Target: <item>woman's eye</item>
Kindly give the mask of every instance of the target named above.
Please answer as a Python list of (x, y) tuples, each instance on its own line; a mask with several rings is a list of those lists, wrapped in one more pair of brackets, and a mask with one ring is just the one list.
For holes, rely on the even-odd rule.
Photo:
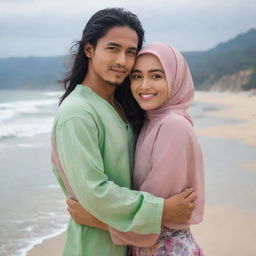
[(151, 76), (153, 77), (151, 78), (156, 79), (161, 78), (161, 76), (157, 74), (155, 74)]
[(137, 79), (141, 77), (138, 75), (132, 75), (132, 79)]

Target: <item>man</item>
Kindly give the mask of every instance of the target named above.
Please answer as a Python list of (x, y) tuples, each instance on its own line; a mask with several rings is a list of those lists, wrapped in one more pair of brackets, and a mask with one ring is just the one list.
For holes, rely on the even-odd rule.
[(134, 63), (137, 51), (141, 48), (144, 36), (144, 32), (138, 19), (134, 14), (119, 8), (103, 9), (93, 15), (84, 29), (82, 39), (78, 43), (78, 50), (76, 54), (71, 72), (64, 82), (66, 90), (61, 99), (61, 104), (55, 119), (52, 132), (52, 150), (53, 170), (67, 197), (75, 197), (88, 212), (109, 226), (109, 232), (92, 227), (79, 225), (71, 219), (68, 226), (66, 242), (63, 255), (68, 256), (81, 256), (126, 255), (126, 246), (118, 246), (111, 241), (111, 234), (116, 235), (120, 232), (134, 232), (144, 234), (160, 232), (162, 219), (182, 222), (188, 219), (194, 206), (195, 194), (188, 190), (174, 197), (164, 200), (147, 193), (130, 190), (133, 149), (133, 133), (120, 106), (115, 99), (116, 88), (121, 85), (127, 77)]

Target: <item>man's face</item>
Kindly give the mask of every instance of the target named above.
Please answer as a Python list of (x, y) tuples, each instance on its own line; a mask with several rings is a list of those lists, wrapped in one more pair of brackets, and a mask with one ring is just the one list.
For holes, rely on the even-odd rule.
[(121, 27), (114, 27), (109, 30), (105, 36), (99, 39), (95, 48), (89, 44), (85, 45), (85, 52), (89, 60), (89, 65), (88, 74), (92, 77), (95, 82), (100, 83), (105, 83), (116, 86), (122, 83), (129, 73), (134, 64), (137, 51), (138, 41), (138, 37), (136, 31), (126, 26)]

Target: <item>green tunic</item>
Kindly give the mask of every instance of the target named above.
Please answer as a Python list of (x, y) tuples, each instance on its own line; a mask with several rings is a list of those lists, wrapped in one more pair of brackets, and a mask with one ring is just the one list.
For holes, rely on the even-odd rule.
[[(113, 228), (123, 232), (130, 231), (143, 234), (160, 232), (163, 203), (163, 199), (144, 192), (130, 191), (133, 153), (133, 137), (131, 129), (120, 117), (111, 105), (95, 93), (88, 86), (77, 85), (75, 89), (63, 102), (58, 111), (53, 125), (52, 136), (56, 144), (56, 150), (59, 159), (68, 181), (78, 201), (93, 215)], [(126, 246), (114, 245), (109, 232), (90, 227), (79, 225), (70, 219), (67, 231), (67, 236), (63, 256), (122, 256), (126, 255)], [(68, 196), (67, 192), (56, 166), (53, 163), (53, 170), (64, 192)]]

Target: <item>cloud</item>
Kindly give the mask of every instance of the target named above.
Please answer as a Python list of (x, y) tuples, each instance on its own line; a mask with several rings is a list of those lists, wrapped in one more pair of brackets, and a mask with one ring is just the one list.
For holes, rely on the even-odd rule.
[(184, 51), (193, 50), (202, 50), (211, 48), (221, 41), (225, 41), (253, 27), (256, 27), (255, 17), (256, 12), (255, 8), (256, 4), (256, 0), (228, 0), (224, 1), (220, 0), (180, 0), (178, 1), (170, 0), (99, 0), (12, 0), (1, 0), (0, 5), (0, 57), (14, 56), (39, 55), (58, 55), (67, 53), (67, 49), (71, 44), (71, 42), (80, 38), (82, 31), (89, 17), (99, 9), (118, 6), (124, 7), (136, 13), (144, 25), (148, 41), (165, 41), (173, 44), (179, 49)]

